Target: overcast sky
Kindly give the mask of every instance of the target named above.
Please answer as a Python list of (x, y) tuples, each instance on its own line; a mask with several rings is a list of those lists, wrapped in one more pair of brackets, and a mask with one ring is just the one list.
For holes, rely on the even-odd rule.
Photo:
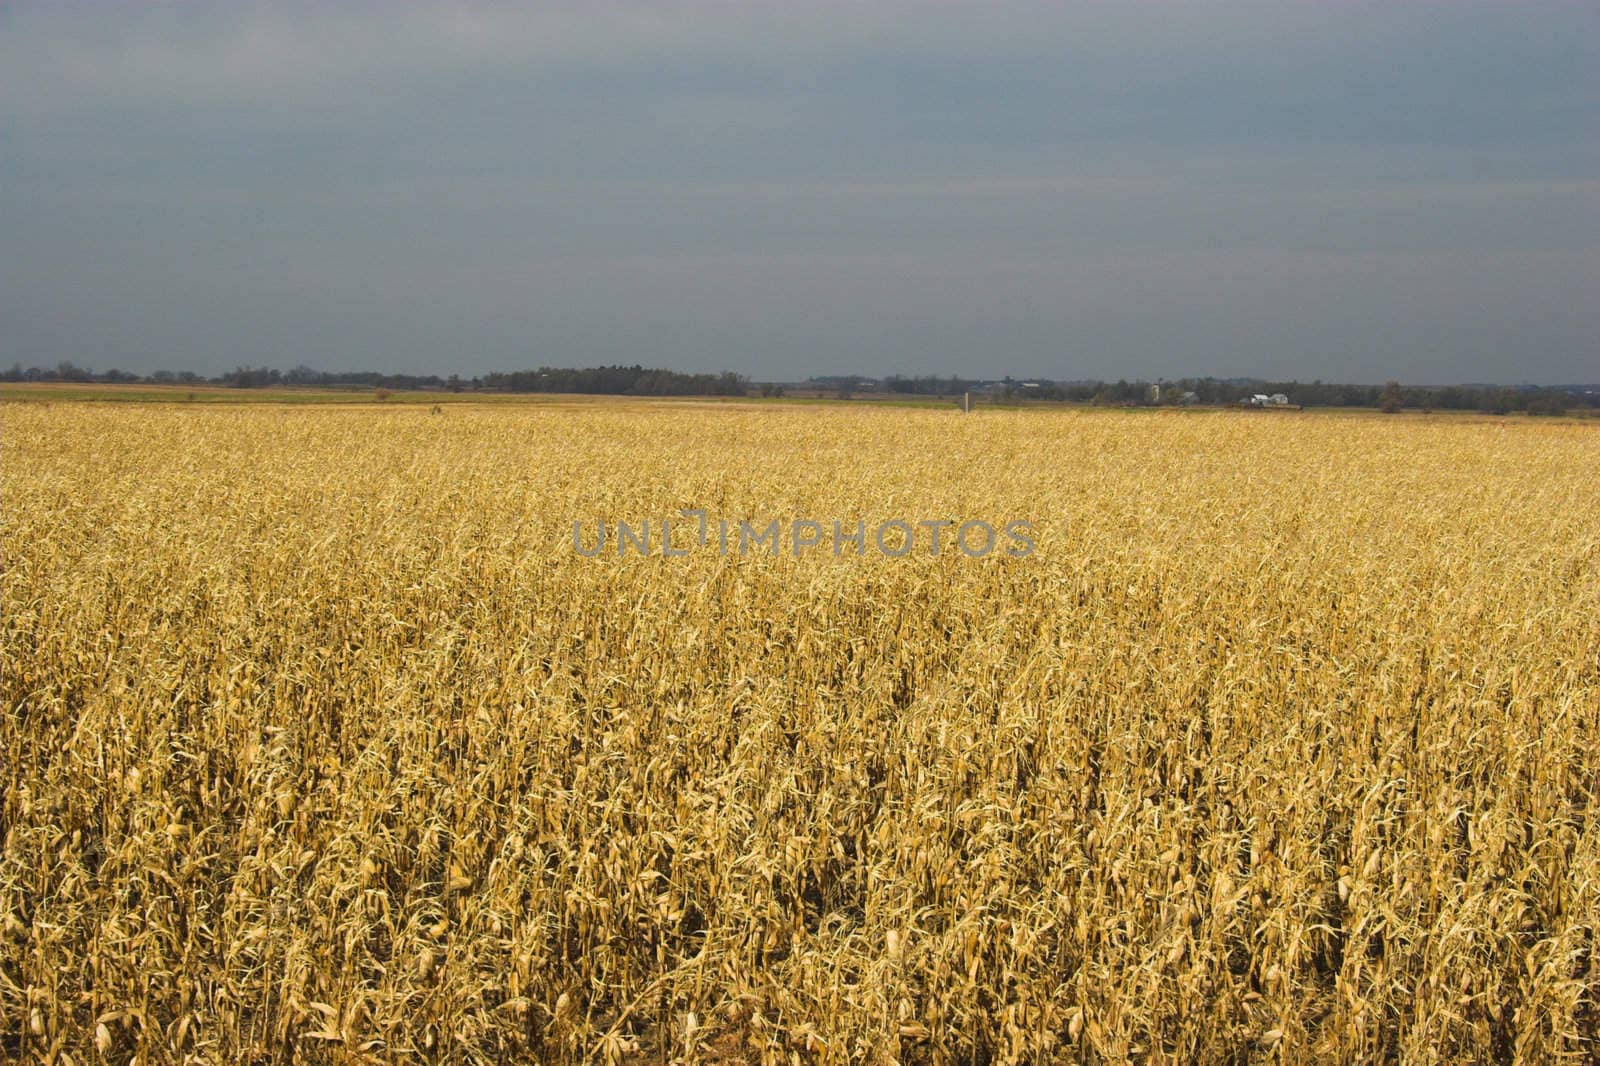
[(0, 363), (218, 371), (243, 364), (442, 373), (621, 362), (789, 379), (844, 372), (1123, 378), (1215, 374), (1334, 380), (1592, 382), (1600, 379), (1600, 7), (1592, 3), (893, 3), (462, 5), (0, 4)]

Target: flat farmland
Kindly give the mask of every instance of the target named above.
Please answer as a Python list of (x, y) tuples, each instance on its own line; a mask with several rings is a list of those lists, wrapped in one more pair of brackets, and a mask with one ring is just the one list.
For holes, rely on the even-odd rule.
[(648, 403), (385, 405), (100, 404), (55, 400), (0, 405), (0, 832), (0, 1058), (62, 1062), (621, 1062), (902, 1063), (1595, 1062), (1600, 1040), (1600, 426), (1553, 420), (1171, 411), (1133, 412)]

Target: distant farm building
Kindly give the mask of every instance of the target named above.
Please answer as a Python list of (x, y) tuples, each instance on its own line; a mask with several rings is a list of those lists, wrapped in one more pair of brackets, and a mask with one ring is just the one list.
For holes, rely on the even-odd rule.
[(1236, 406), (1251, 408), (1284, 408), (1298, 410), (1302, 407), (1291, 402), (1289, 397), (1284, 393), (1266, 394), (1258, 393), (1241, 399)]

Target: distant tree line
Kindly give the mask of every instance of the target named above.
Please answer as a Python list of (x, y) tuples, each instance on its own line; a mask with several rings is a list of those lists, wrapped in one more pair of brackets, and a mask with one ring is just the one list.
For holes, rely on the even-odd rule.
[[(1331, 406), (1457, 410), (1473, 410), (1500, 414), (1523, 411), (1533, 414), (1561, 414), (1572, 408), (1600, 409), (1600, 392), (1558, 387), (1475, 385), (1433, 386), (1368, 385), (1313, 382), (1202, 378), (1159, 381), (1124, 381), (1040, 382), (1028, 387), (1008, 381), (992, 391), (998, 400), (1034, 400), (1115, 405), (1176, 404), (1191, 402), (1203, 405), (1229, 404), (1256, 393), (1287, 395), (1293, 403), (1309, 406)], [(1155, 384), (1160, 386), (1160, 401), (1151, 400)]]
[[(1490, 413), (1560, 414), (1572, 409), (1600, 409), (1600, 388), (1471, 385), (1436, 386), (1373, 385), (1201, 377), (1159, 381), (1020, 381), (1007, 377), (997, 382), (954, 376), (890, 376), (880, 380), (858, 374), (810, 378), (804, 385), (846, 397), (861, 393), (955, 397), (970, 391), (992, 402), (1048, 401), (1108, 405), (1229, 404), (1255, 393), (1282, 393), (1299, 405), (1484, 411)], [(0, 373), (0, 381), (134, 383), (190, 385), (205, 384), (238, 388), (303, 387), (471, 392), (523, 392), (663, 396), (744, 396), (758, 390), (746, 377), (735, 373), (693, 374), (635, 365), (494, 372), (477, 377), (320, 371), (302, 364), (286, 371), (275, 368), (243, 366), (211, 378), (187, 371), (159, 371), (143, 376), (120, 370), (95, 371), (64, 360), (52, 368), (14, 366)], [(784, 396), (782, 384), (768, 382), (758, 387), (762, 396)]]
[(577, 369), (543, 367), (538, 370), (488, 374), (473, 383), (487, 391), (578, 393), (622, 395), (684, 396), (742, 396), (749, 391), (749, 381), (742, 376), (728, 371), (718, 374), (689, 374), (634, 365)]
[(206, 384), (238, 388), (305, 387), (448, 391), (577, 393), (654, 396), (745, 395), (751, 387), (747, 378), (727, 371), (719, 374), (690, 374), (638, 366), (608, 366), (582, 369), (541, 367), (537, 370), (491, 373), (477, 377), (349, 372), (327, 373), (301, 365), (284, 372), (276, 368), (243, 366), (210, 378), (191, 372), (158, 371), (144, 376), (118, 370), (98, 372), (63, 361), (53, 368), (22, 368), (18, 363), (0, 374), (0, 380), (11, 382), (83, 382), (171, 384)]
[(884, 379), (883, 386), (885, 391), (897, 394), (946, 396), (958, 396), (979, 386), (982, 382), (972, 379), (964, 379), (953, 375), (945, 378), (930, 375), (926, 376), (905, 377), (897, 375), (892, 375)]

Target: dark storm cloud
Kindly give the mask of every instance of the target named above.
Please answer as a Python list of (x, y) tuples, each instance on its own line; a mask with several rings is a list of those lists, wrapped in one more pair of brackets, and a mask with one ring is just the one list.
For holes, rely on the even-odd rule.
[(1572, 381), (1600, 378), (1600, 225), (1596, 15), (1579, 5), (723, 5), (172, 7), (23, 4), (0, 9), (0, 360), (216, 371), (242, 363), (469, 372), (534, 365), (629, 361), (784, 378), (848, 370), (1121, 377), (1216, 373), (1355, 379)]

